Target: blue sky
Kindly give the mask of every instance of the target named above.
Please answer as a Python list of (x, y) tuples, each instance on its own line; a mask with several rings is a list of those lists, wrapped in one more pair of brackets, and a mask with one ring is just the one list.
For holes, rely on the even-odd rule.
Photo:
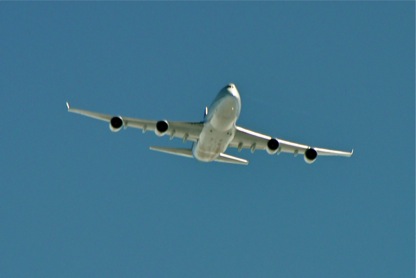
[[(0, 276), (9, 277), (414, 277), (415, 120), (415, 2), (236, 2), (192, 2), (18, 3), (0, 3), (0, 74), (1, 127), (0, 224)], [(105, 123), (67, 113), (64, 101), (70, 100), (73, 106), (108, 113), (142, 118), (199, 121), (218, 91), (229, 82), (236, 83), (242, 98), (242, 114), (237, 124), (266, 134), (315, 146), (355, 151), (353, 158), (320, 158), (312, 165), (307, 165), (302, 158), (289, 155), (270, 156), (263, 152), (243, 152), (238, 155), (251, 161), (249, 167), (207, 163), (148, 151), (149, 146), (183, 146), (182, 142), (130, 129), (112, 134)]]

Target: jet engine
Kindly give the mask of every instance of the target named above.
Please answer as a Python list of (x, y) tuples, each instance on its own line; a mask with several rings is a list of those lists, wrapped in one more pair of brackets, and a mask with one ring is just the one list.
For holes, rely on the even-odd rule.
[(158, 136), (162, 136), (165, 135), (169, 127), (169, 125), (167, 121), (165, 120), (161, 120), (163, 121), (158, 121), (156, 124), (155, 134)]
[(122, 118), (123, 117), (118, 116), (114, 116), (116, 117), (111, 118), (110, 122), (109, 127), (112, 132), (116, 132), (120, 131), (123, 126), (125, 126), (125, 124)]
[(312, 148), (308, 148), (305, 152), (304, 157), (305, 162), (309, 164), (313, 163), (316, 159), (318, 155), (317, 151), (316, 150)]
[(277, 152), (279, 148), (279, 143), (277, 139), (273, 138), (269, 140), (267, 144), (267, 149), (266, 149), (269, 155), (270, 153), (271, 155), (277, 153)]

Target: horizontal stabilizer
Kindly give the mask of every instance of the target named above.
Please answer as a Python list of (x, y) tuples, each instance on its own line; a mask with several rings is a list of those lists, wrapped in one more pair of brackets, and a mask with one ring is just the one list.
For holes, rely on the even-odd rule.
[[(190, 158), (194, 158), (192, 151), (192, 149), (177, 148), (161, 147), (152, 146), (151, 145), (150, 150), (176, 155)], [(215, 161), (217, 162), (244, 165), (245, 165), (249, 164), (247, 160), (236, 157), (222, 153), (221, 153)]]
[(166, 153), (174, 155), (176, 155), (191, 158), (193, 158), (192, 150), (190, 149), (177, 148), (159, 147), (151, 146), (150, 149), (151, 150)]
[(215, 161), (225, 163), (237, 164), (242, 165), (248, 165), (248, 161), (247, 160), (236, 157), (222, 153), (220, 155)]

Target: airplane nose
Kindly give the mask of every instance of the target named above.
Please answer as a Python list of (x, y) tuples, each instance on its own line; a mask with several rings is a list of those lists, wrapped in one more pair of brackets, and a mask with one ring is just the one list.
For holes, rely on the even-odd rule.
[(235, 84), (231, 83), (229, 83), (224, 89), (229, 93), (227, 94), (233, 95), (231, 96), (239, 98), (239, 95), (236, 87)]

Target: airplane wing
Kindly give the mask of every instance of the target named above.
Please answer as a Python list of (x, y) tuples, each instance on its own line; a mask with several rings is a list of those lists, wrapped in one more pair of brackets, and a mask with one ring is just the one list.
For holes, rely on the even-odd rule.
[[(280, 154), (280, 152), (305, 155), (305, 161), (312, 163), (316, 158), (316, 156), (340, 156), (349, 157), (353, 155), (353, 151), (349, 152), (313, 147), (306, 145), (297, 143), (277, 138), (273, 138), (270, 136), (262, 134), (237, 126), (236, 129), (236, 133), (233, 140), (229, 146), (237, 148), (240, 150), (244, 148), (245, 149), (249, 149), (253, 152), (256, 150), (265, 150), (272, 153), (276, 152)], [(272, 139), (278, 140), (277, 149), (271, 149), (268, 145)], [(311, 156), (309, 160), (307, 158), (310, 154)], [(313, 150), (317, 152), (315, 154)]]
[[(160, 121), (140, 119), (120, 116), (114, 116), (71, 107), (67, 101), (68, 112), (78, 114), (109, 123), (110, 129), (111, 131), (116, 132), (123, 128), (128, 128), (128, 127), (140, 129), (144, 132), (148, 131), (152, 131), (160, 136), (167, 135), (173, 138), (180, 138), (185, 141), (188, 140), (193, 142), (197, 141), (201, 132), (203, 127), (203, 123), (197, 122), (189, 122), (167, 121)], [(163, 132), (158, 132), (157, 124), (162, 123)]]

